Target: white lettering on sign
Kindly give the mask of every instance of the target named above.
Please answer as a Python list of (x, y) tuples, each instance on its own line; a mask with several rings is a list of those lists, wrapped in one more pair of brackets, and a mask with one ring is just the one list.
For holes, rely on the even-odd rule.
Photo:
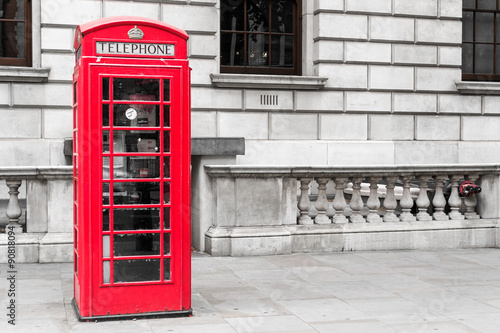
[(113, 42), (106, 42), (96, 41), (96, 54), (119, 54), (142, 55), (169, 56), (175, 56), (175, 45), (171, 44), (157, 44), (135, 43)]

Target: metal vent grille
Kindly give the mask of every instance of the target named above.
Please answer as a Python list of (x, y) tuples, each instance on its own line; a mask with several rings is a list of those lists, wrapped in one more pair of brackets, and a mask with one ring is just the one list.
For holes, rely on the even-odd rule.
[(279, 105), (279, 100), (278, 95), (261, 95), (260, 98), (260, 104), (263, 105), (271, 105), (275, 106)]

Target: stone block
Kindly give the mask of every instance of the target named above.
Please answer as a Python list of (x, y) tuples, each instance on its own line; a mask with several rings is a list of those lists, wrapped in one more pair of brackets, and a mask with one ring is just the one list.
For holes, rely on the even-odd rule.
[(245, 139), (268, 139), (269, 135), (268, 130), (268, 113), (238, 112), (221, 112), (219, 115), (219, 135), (223, 137), (245, 137)]
[(314, 10), (317, 11), (325, 10), (326, 11), (343, 11), (344, 9), (344, 0), (314, 0)]
[(100, 18), (102, 11), (102, 1), (98, 0), (88, 0), (84, 1), (76, 0), (41, 0), (41, 21), (42, 25), (49, 24), (57, 24), (74, 26), (76, 25), (85, 23)]
[(74, 54), (58, 53), (42, 53), (42, 68), (50, 68), (49, 76), (49, 80), (68, 81), (72, 81), (72, 76), (74, 69), (75, 63), (75, 59)]
[(292, 253), (310, 253), (333, 252), (342, 252), (344, 249), (344, 234), (333, 234), (319, 233), (317, 234), (292, 234)]
[(292, 140), (317, 139), (318, 137), (318, 116), (315, 114), (271, 114), (270, 125), (270, 139)]
[(391, 14), (392, 6), (391, 0), (372, 0), (368, 1), (364, 0), (346, 0), (346, 12), (378, 13), (379, 14)]
[(56, 50), (73, 51), (74, 33), (73, 29), (69, 28), (63, 28), (43, 27), (41, 30), (41, 44), (42, 50)]
[(318, 72), (318, 76), (323, 77), (330, 77), (326, 82), (326, 88), (351, 89), (367, 89), (368, 74), (366, 65), (331, 64), (321, 64), (316, 66)]
[(246, 90), (244, 96), (245, 110), (264, 110), (287, 111), (293, 111), (293, 91), (262, 90)]
[(185, 30), (190, 33), (197, 32), (206, 32), (217, 33), (219, 29), (219, 19), (218, 10), (213, 6), (191, 6), (172, 4), (162, 4), (162, 21), (167, 22), (172, 25)]
[(500, 198), (499, 196), (500, 192), (498, 191), (499, 187), (499, 176), (494, 174), (487, 175), (482, 175), (481, 178), (476, 182), (480, 186), (482, 190), (480, 194), (476, 194), (478, 205), (476, 206), (478, 214), (483, 218), (489, 218), (498, 219), (500, 216)]
[(73, 128), (73, 115), (71, 109), (66, 110), (60, 109), (43, 109), (43, 134), (44, 138), (59, 138), (72, 137), (73, 133), (72, 126)]
[(304, 91), (296, 91), (295, 95), (296, 99), (296, 111), (343, 111), (343, 92), (333, 91), (312, 92)]
[(493, 232), (491, 232), (491, 228), (478, 229), (443, 230), (429, 231), (421, 231), (414, 234), (414, 249), (418, 250), (445, 249), (486, 248), (495, 246), (495, 236)]
[(71, 159), (67, 159), (64, 153), (64, 141), (62, 140), (55, 140), (53, 141), (49, 141), (50, 146), (50, 165), (54, 166), (65, 165), (71, 165)]
[(392, 52), (391, 48), (391, 44), (385, 43), (354, 42), (345, 42), (345, 62), (357, 62), (380, 63), (391, 63), (391, 56)]
[(369, 74), (370, 80), (369, 85), (370, 89), (377, 90), (390, 90), (392, 91), (397, 90), (414, 90), (414, 67), (392, 66), (369, 66)]
[(408, 115), (370, 115), (369, 119), (370, 123), (370, 140), (387, 141), (414, 140), (414, 129), (415, 125), (414, 120), (414, 116)]
[(231, 238), (231, 256), (253, 256), (292, 254), (291, 238), (290, 236), (274, 237), (260, 237), (238, 238)]
[(217, 178), (215, 181), (215, 207), (214, 207), (216, 214), (213, 221), (214, 225), (218, 227), (231, 227), (236, 225), (237, 221), (237, 216), (236, 191), (235, 180), (231, 178)]
[(49, 233), (42, 237), (40, 241), (39, 252), (39, 262), (42, 263), (69, 262), (73, 262), (73, 237), (71, 232), (69, 233)]
[(452, 143), (448, 142), (408, 141), (395, 142), (395, 159), (394, 163), (396, 164), (409, 165), (418, 163), (423, 165), (430, 164), (456, 164), (458, 161), (458, 149), (456, 141)]
[(439, 141), (445, 140), (447, 141), (460, 140), (460, 117), (456, 116), (416, 116), (416, 140), (428, 140)]
[(191, 34), (188, 41), (189, 51), (189, 56), (207, 57), (211, 57), (216, 58), (218, 54), (219, 45), (219, 41), (216, 35), (201, 35)]
[(189, 60), (189, 64), (192, 70), (191, 73), (191, 83), (194, 85), (203, 85), (208, 86), (212, 84), (210, 76), (211, 73), (217, 73), (219, 70), (219, 66), (218, 62), (214, 59), (205, 59), (193, 58)]
[(491, 116), (476, 117), (470, 116), (464, 116), (463, 119), (462, 139), (465, 141), (495, 141), (500, 140), (500, 133), (499, 129), (500, 123), (500, 118)]
[(410, 18), (403, 18), (380, 16), (371, 16), (370, 19), (370, 39), (373, 40), (396, 41), (400, 41), (413, 42), (415, 36), (414, 19)]
[(461, 66), (462, 58), (462, 51), (461, 47), (445, 46), (440, 46), (439, 49), (439, 65), (444, 66)]
[(112, 1), (108, 0), (103, 2), (104, 6), (104, 12), (107, 17), (112, 16), (118, 16), (129, 15), (132, 13), (140, 13), (140, 16), (149, 18), (157, 20), (161, 18), (160, 15), (160, 9), (159, 4), (144, 2), (136, 2), (130, 1), (126, 2), (120, 1)]
[(217, 137), (217, 121), (216, 112), (205, 112), (197, 111), (191, 113), (191, 133), (192, 137)]
[(41, 138), (41, 131), (42, 125), (41, 114), (41, 110), (37, 109), (0, 109), (0, 117), (4, 125), (0, 127), (0, 136), (2, 139), (29, 138), (34, 139)]
[(45, 106), (62, 106), (71, 107), (72, 103), (72, 83), (65, 84), (55, 83), (36, 84), (20, 83), (16, 83), (12, 84), (13, 88), (13, 102), (14, 106), (38, 106), (36, 107)]
[(390, 93), (374, 92), (346, 92), (346, 111), (384, 111), (388, 112), (391, 111), (391, 105), (392, 101)]
[(482, 141), (470, 142), (472, 141), (464, 142), (463, 141), (458, 143), (458, 163), (465, 164), (472, 164), (477, 162), (475, 161), (481, 161), (481, 163), (497, 163), (500, 159), (500, 142), (490, 141)]
[(437, 95), (431, 94), (409, 93), (394, 93), (394, 112), (408, 112), (412, 113), (417, 112), (437, 112)]
[(368, 136), (368, 126), (367, 115), (351, 114), (320, 114), (320, 139), (325, 140), (367, 140)]
[(222, 110), (227, 109), (240, 110), (244, 107), (242, 106), (243, 96), (241, 90), (227, 89), (217, 89), (193, 87), (191, 91), (192, 101), (192, 110)]
[(433, 65), (437, 65), (438, 57), (438, 50), (436, 46), (411, 45), (401, 44), (395, 44), (394, 47), (394, 63), (397, 64)]
[(436, 17), (437, 15), (438, 4), (438, 0), (421, 0), (417, 1), (399, 0), (395, 0), (394, 5), (394, 14), (397, 15), (420, 16), (429, 16)]
[(368, 38), (367, 19), (367, 15), (338, 14), (334, 13), (321, 13), (316, 15), (315, 16), (315, 29), (318, 35), (314, 37), (323, 37), (345, 39), (365, 40)]
[(237, 164), (260, 165), (295, 165), (299, 166), (310, 165), (326, 165), (327, 161), (327, 143), (316, 140), (312, 141), (300, 140), (302, 141), (280, 140), (265, 141), (261, 140), (246, 140), (245, 155), (237, 156)]
[(453, 68), (416, 68), (416, 85), (417, 91), (451, 91), (456, 92), (456, 87), (455, 82), (461, 81), (461, 70)]
[(462, 1), (458, 0), (440, 0), (439, 5), (439, 16), (443, 18), (450, 18), (461, 19), (462, 17)]
[[(16, 264), (23, 263), (34, 263), (38, 262), (39, 254), (39, 242), (40, 236), (37, 234), (28, 234), (24, 233), (22, 234), (16, 234)], [(0, 234), (0, 264), (4, 264), (8, 262), (8, 241), (7, 234), (3, 233), (4, 234)]]
[(0, 163), (3, 166), (29, 166), (50, 165), (50, 154), (46, 153), (50, 151), (50, 142), (44, 141), (37, 141), (36, 145), (31, 141), (22, 141), (14, 139), (12, 140), (3, 140), (3, 144), (0, 147), (0, 155), (2, 159)]
[(0, 106), (9, 106), (11, 102), (11, 96), (10, 92), (11, 90), (9, 87), (9, 83), (0, 83)]
[(245, 139), (241, 137), (226, 138), (216, 137), (192, 138), (191, 139), (191, 155), (218, 156), (227, 156), (244, 155), (245, 151)]
[(439, 112), (442, 113), (452, 112), (455, 113), (466, 113), (481, 114), (481, 96), (459, 95), (453, 95), (445, 94), (439, 96)]
[(71, 179), (57, 179), (48, 181), (48, 196), (47, 201), (48, 223), (48, 233), (71, 233), (73, 229), (73, 185)]
[(462, 24), (460, 21), (442, 20), (417, 19), (417, 25), (416, 42), (419, 43), (423, 42), (426, 43), (453, 44), (461, 44), (462, 40)]
[(342, 62), (344, 57), (344, 43), (340, 41), (323, 40), (319, 40), (313, 43), (313, 61)]
[(487, 114), (500, 114), (500, 97), (494, 96), (484, 96), (484, 113)]
[(27, 221), (26, 226), (28, 233), (43, 233), (48, 231), (47, 214), (47, 182), (44, 180), (29, 180), (27, 183), (27, 191), (28, 193), (26, 201), (26, 217)]
[(370, 141), (348, 142), (340, 142), (328, 142), (328, 165), (387, 165), (394, 164), (394, 142), (378, 142)]

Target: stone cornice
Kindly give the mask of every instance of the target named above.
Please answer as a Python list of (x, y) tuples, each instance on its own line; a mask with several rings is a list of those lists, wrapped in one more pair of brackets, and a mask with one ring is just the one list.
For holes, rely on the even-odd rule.
[(275, 89), (298, 90), (316, 90), (323, 89), (328, 79), (329, 78), (312, 76), (298, 76), (276, 75), (266, 75), (214, 74), (210, 74), (213, 87), (226, 88), (236, 88), (259, 89)]

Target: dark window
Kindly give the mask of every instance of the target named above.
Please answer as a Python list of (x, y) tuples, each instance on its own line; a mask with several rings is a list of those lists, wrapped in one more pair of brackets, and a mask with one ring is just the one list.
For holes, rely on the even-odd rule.
[(463, 18), (462, 70), (462, 76), (463, 80), (491, 81), (500, 81), (500, 5), (498, 0), (463, 0)]
[(31, 66), (31, 0), (1, 0), (0, 27), (1, 42), (0, 45), (0, 65), (7, 66)]
[(230, 73), (298, 75), (300, 68), (300, 1), (296, 0), (221, 0), (221, 72)]

